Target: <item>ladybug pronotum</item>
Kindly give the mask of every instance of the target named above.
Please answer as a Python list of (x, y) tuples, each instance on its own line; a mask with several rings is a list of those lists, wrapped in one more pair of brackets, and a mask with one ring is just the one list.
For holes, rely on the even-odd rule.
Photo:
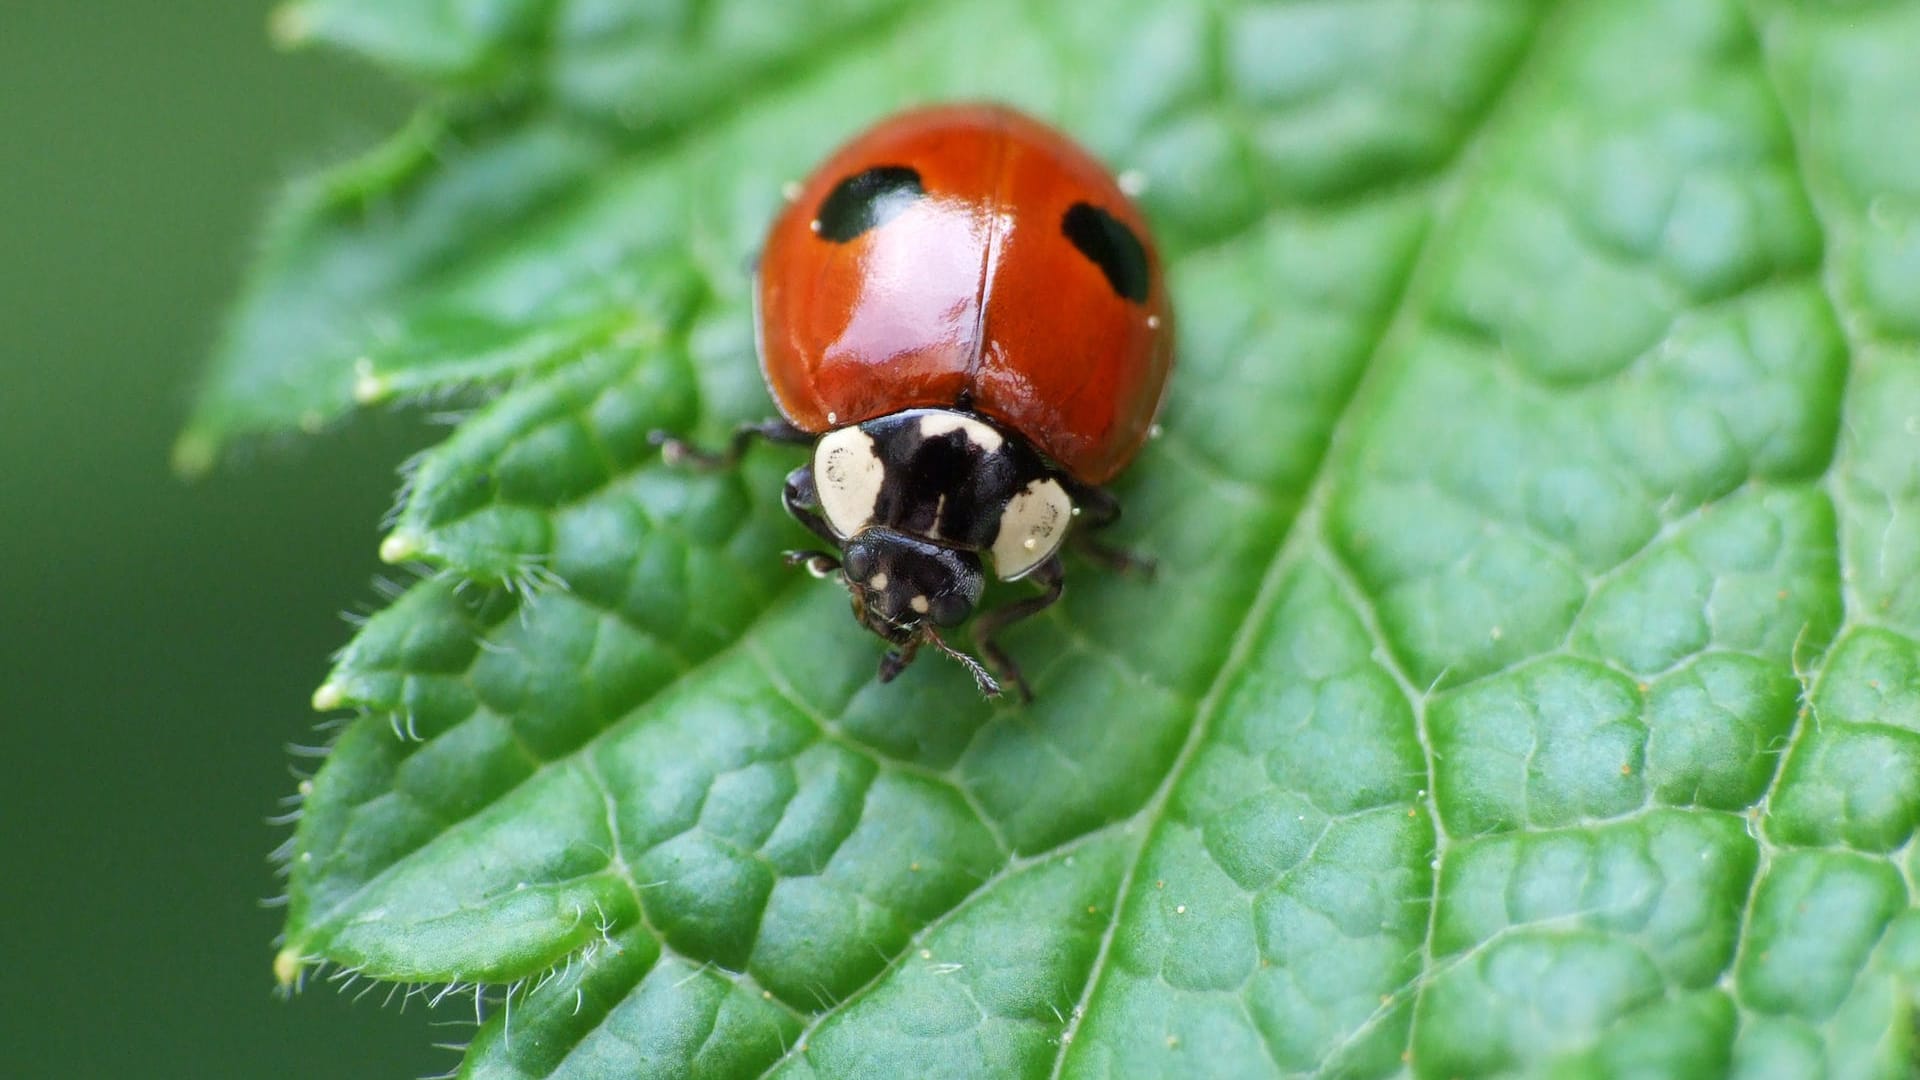
[[(782, 418), (740, 428), (725, 454), (704, 454), (664, 438), (669, 461), (730, 463), (753, 437), (812, 446), (811, 460), (788, 475), (785, 507), (828, 548), (787, 553), (789, 561), (846, 586), (857, 620), (889, 643), (879, 677), (894, 678), (926, 643), (964, 663), (987, 695), (1000, 693), (999, 676), (1031, 696), (1017, 666), (995, 640), (1002, 630), (1058, 601), (1065, 581), (1060, 552), (1066, 542), (1116, 570), (1148, 564), (1086, 537), (1119, 517), (1119, 504), (1103, 487), (1127, 466), (1151, 431), (1172, 363), (1173, 314), (1146, 223), (1108, 171), (1060, 133), (1006, 107), (957, 104), (909, 111), (882, 122), (835, 152), (792, 196), (768, 234), (758, 269), (756, 327), (760, 364)], [(978, 615), (972, 627), (985, 667), (941, 636), (974, 616), (989, 570), (1001, 580), (1032, 582), (1040, 592)]]

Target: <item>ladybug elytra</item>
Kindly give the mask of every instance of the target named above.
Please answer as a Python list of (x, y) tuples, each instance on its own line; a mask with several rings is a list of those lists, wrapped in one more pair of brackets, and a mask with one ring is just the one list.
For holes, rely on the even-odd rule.
[[(962, 662), (989, 696), (1004, 678), (1031, 696), (1018, 668), (994, 639), (1006, 626), (1051, 606), (1062, 594), (1064, 542), (1119, 570), (1149, 565), (1085, 535), (1119, 517), (1118, 501), (1102, 487), (1128, 464), (1149, 434), (1172, 363), (1172, 311), (1146, 223), (1107, 170), (1057, 131), (1002, 106), (956, 105), (915, 109), (882, 122), (835, 152), (797, 191), (769, 231), (757, 273), (756, 336), (763, 373), (783, 418), (741, 427), (724, 455), (703, 454), (665, 439), (668, 460), (729, 463), (753, 437), (812, 446), (811, 459), (788, 476), (783, 499), (791, 515), (829, 545), (827, 550), (789, 552), (788, 560), (847, 587), (857, 620), (889, 643), (880, 679), (892, 679), (928, 644)], [(1002, 580), (1033, 582), (1040, 592), (978, 615), (972, 629), (986, 668), (941, 636), (974, 616), (989, 572)]]

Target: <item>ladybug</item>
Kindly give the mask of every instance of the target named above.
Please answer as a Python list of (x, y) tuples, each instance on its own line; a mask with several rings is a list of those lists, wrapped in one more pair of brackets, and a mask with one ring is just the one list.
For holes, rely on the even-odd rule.
[[(1060, 553), (1065, 541), (1114, 570), (1151, 570), (1151, 564), (1085, 536), (1119, 518), (1119, 504), (1103, 486), (1122, 471), (1149, 436), (1172, 364), (1172, 310), (1147, 224), (1109, 171), (1061, 133), (1013, 110), (995, 105), (950, 105), (914, 109), (883, 121), (839, 149), (796, 191), (770, 228), (756, 273), (756, 342), (763, 374), (782, 418), (738, 428), (725, 454), (708, 454), (662, 436), (667, 460), (715, 466), (733, 462), (753, 438), (812, 446), (811, 459), (785, 480), (785, 508), (829, 549), (789, 552), (787, 560), (848, 589), (856, 619), (888, 643), (879, 678), (890, 681), (928, 644), (965, 664), (988, 697), (1007, 679), (1028, 699), (1031, 691), (996, 636), (1059, 600), (1065, 583)], [(1040, 592), (978, 615), (972, 631), (986, 666), (949, 644), (941, 632), (966, 623), (981, 600), (989, 567), (998, 579), (1036, 584)]]

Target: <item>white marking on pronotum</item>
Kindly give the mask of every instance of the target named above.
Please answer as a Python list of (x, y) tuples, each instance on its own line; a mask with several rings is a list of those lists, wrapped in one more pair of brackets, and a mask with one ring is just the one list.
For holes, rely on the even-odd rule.
[(1058, 482), (1050, 478), (1031, 482), (1010, 500), (1002, 514), (992, 550), (997, 573), (1003, 580), (1013, 580), (1026, 575), (1052, 555), (1063, 541), (1073, 508), (1070, 498)]
[(914, 612), (923, 615), (927, 614), (930, 610), (930, 600), (924, 595), (915, 595), (909, 602), (910, 606)]
[(932, 439), (954, 431), (962, 431), (967, 439), (986, 453), (998, 452), (1004, 441), (1002, 435), (990, 426), (976, 419), (955, 413), (939, 411), (924, 414), (919, 421), (920, 432), (923, 438)]
[(868, 582), (869, 587), (876, 591), (882, 591), (886, 589), (890, 580), (888, 576), (885, 572), (880, 572), (871, 576)]
[(842, 538), (854, 536), (870, 523), (884, 481), (885, 467), (878, 456), (872, 438), (858, 427), (849, 427), (826, 434), (816, 445), (814, 464), (815, 483), (822, 509), (828, 522)]

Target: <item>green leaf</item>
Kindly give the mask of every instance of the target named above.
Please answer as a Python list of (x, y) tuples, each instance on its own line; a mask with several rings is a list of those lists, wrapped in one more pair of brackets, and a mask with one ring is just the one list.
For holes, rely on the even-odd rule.
[[(311, 787), (294, 841), (282, 980), (318, 963), (376, 980), (481, 986), (491, 1007), (462, 1065), (469, 1076), (1906, 1076), (1917, 1063), (1912, 1013), (1920, 970), (1920, 428), (1920, 5), (1768, 1), (1175, 2), (450, 3), (305, 0), (280, 17), (283, 36), (347, 46), (433, 86), (434, 102), (395, 140), (288, 198), (179, 450), (195, 466), (236, 438), (329, 420), (385, 398), (458, 403), (466, 419), (414, 464), (384, 553), (431, 569), (345, 648), (315, 704), (357, 708)], [(957, 667), (926, 662), (886, 687), (841, 595), (778, 564), (800, 534), (777, 507), (790, 452), (757, 450), (738, 473), (705, 477), (663, 467), (646, 436), (661, 427), (709, 438), (770, 409), (753, 363), (747, 265), (782, 189), (848, 133), (906, 103), (974, 95), (1011, 98), (1137, 174), (1171, 264), (1183, 335), (1164, 431), (1123, 481), (1125, 540), (1160, 560), (1150, 586), (1073, 565), (1066, 603), (1011, 637), (1040, 695), (1027, 709), (982, 703)]]

